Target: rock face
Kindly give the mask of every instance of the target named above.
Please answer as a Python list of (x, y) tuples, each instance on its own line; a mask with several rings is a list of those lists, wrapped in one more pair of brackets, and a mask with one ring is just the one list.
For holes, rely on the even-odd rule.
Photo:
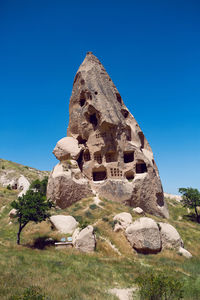
[(60, 215), (55, 215), (50, 217), (50, 221), (55, 228), (60, 232), (66, 234), (72, 234), (78, 225), (74, 217), (70, 216)]
[[(164, 200), (163, 191), (157, 167), (155, 163), (152, 151), (140, 127), (125, 105), (117, 89), (101, 63), (90, 51), (79, 68), (74, 80), (72, 93), (69, 106), (69, 124), (67, 132), (67, 137), (59, 141), (54, 151), (54, 153), (64, 167), (67, 159), (77, 159), (80, 180), (86, 180), (82, 186), (85, 191), (83, 196), (87, 194), (86, 190), (89, 192), (86, 181), (90, 183), (92, 189), (102, 197), (115, 201), (122, 202), (131, 206), (135, 207), (139, 206), (146, 212), (164, 217), (168, 217), (168, 211)], [(51, 199), (56, 201), (58, 205), (66, 206), (75, 201), (70, 198), (65, 191), (71, 186), (76, 189), (72, 172), (66, 176), (62, 175), (62, 179), (55, 175), (55, 168), (50, 177), (48, 188), (48, 194)], [(74, 147), (74, 140), (78, 141), (79, 146)], [(69, 137), (73, 138), (71, 146)], [(57, 191), (53, 193), (52, 185)]]
[(171, 225), (166, 223), (160, 222), (159, 223), (161, 236), (162, 244), (162, 248), (178, 248), (183, 246), (183, 242), (179, 234), (175, 228)]
[(76, 248), (83, 252), (91, 252), (95, 250), (96, 242), (95, 236), (94, 234), (94, 230), (92, 226), (90, 225), (88, 226), (79, 232), (78, 231), (76, 232), (75, 233), (73, 237), (73, 243), (75, 247)]
[(126, 229), (126, 236), (131, 245), (137, 252), (147, 254), (160, 252), (162, 247), (159, 229), (156, 223), (153, 219), (145, 217), (143, 217), (137, 220)]

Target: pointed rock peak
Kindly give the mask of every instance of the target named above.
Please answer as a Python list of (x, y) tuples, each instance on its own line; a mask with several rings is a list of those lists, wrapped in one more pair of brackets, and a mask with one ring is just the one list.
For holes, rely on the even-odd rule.
[[(71, 179), (67, 180), (68, 184), (77, 184), (77, 177), (81, 180), (85, 179), (89, 184), (100, 196), (110, 200), (124, 203), (134, 207), (140, 207), (146, 212), (153, 214), (168, 217), (168, 211), (164, 199), (162, 186), (151, 148), (141, 129), (136, 121), (125, 105), (117, 89), (103, 66), (98, 59), (92, 52), (88, 52), (75, 77), (69, 107), (69, 124), (67, 132), (67, 136), (78, 141), (78, 157), (74, 158), (73, 150), (70, 155), (70, 149), (73, 149), (74, 140), (70, 147), (62, 143), (57, 146), (61, 163), (60, 169), (65, 173), (64, 158), (66, 159), (66, 148), (68, 157), (75, 160), (79, 167), (79, 171), (72, 171), (72, 169), (66, 173), (65, 178), (71, 174)], [(50, 198), (56, 198), (57, 203), (66, 202), (66, 207), (74, 201), (74, 200), (60, 191), (55, 196), (50, 194)], [(50, 181), (49, 185), (54, 186), (55, 170)], [(62, 178), (60, 183), (63, 190)]]

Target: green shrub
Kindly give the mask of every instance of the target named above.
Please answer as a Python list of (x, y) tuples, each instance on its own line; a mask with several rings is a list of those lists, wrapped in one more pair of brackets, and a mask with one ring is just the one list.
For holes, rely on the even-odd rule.
[(2, 165), (2, 169), (5, 169), (5, 167), (6, 166)]
[(181, 281), (174, 276), (172, 275), (167, 275), (167, 274), (157, 270), (149, 269), (147, 271), (142, 273), (137, 277), (135, 281), (139, 288), (140, 299), (145, 300), (163, 300), (182, 299), (183, 297), (183, 285)]
[(10, 300), (46, 300), (51, 298), (47, 297), (46, 297), (44, 293), (43, 293), (41, 288), (36, 286), (32, 286), (28, 288), (27, 288), (22, 295), (17, 295), (10, 297)]
[(107, 222), (109, 221), (108, 217), (102, 217), (102, 221)]
[(112, 220), (114, 221), (110, 221), (109, 223), (111, 226), (113, 230), (114, 228), (116, 223), (117, 225), (118, 221), (116, 220)]
[(85, 212), (85, 216), (88, 218), (92, 218), (93, 217), (92, 213), (88, 210)]
[(8, 190), (12, 190), (11, 189), (10, 183), (7, 187)]
[(99, 207), (95, 204), (92, 204), (88, 207), (93, 210), (94, 210), (98, 208)]

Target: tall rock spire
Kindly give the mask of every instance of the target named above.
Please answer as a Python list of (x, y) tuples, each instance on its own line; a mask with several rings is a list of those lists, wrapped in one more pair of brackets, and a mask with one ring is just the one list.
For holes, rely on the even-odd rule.
[[(152, 151), (141, 129), (136, 121), (125, 105), (117, 89), (101, 63), (91, 52), (88, 52), (75, 77), (69, 107), (69, 124), (67, 132), (67, 137), (57, 143), (54, 153), (61, 162), (54, 170), (50, 177), (48, 188), (49, 196), (58, 203), (62, 203), (61, 207), (65, 207), (69, 205), (73, 202), (64, 192), (63, 181), (61, 185), (57, 183), (57, 194), (54, 193), (52, 187), (55, 186), (55, 178), (67, 178), (69, 187), (69, 176), (71, 182), (78, 184), (84, 184), (85, 190), (85, 195), (91, 193), (89, 186), (91, 186), (92, 191), (107, 199), (124, 203), (134, 207), (138, 206), (142, 208), (147, 212), (153, 214), (168, 217), (168, 211), (164, 200), (163, 191), (157, 167), (154, 160)], [(65, 173), (67, 159), (72, 159), (75, 169), (71, 168), (71, 175)], [(68, 148), (78, 148), (76, 157)], [(78, 201), (83, 195), (74, 197), (74, 201)], [(76, 168), (76, 177), (73, 173)], [(54, 175), (58, 173), (58, 177)]]

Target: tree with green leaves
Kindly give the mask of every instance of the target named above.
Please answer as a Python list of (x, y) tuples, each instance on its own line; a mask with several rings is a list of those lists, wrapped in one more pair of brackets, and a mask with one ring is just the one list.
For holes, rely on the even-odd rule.
[(184, 206), (189, 208), (194, 209), (196, 215), (196, 219), (199, 224), (200, 222), (200, 216), (198, 210), (198, 206), (200, 206), (200, 192), (196, 189), (189, 187), (191, 188), (179, 188), (179, 193), (183, 194), (182, 195), (182, 199), (181, 202), (182, 202)]
[[(50, 215), (49, 210), (54, 206), (52, 202), (51, 201), (46, 199), (46, 194), (45, 196), (46, 191), (42, 182), (41, 184), (37, 187), (39, 188), (34, 187), (32, 188), (34, 189), (29, 189), (26, 194), (11, 203), (11, 206), (17, 210), (16, 217), (18, 218), (19, 228), (17, 235), (17, 244), (20, 244), (20, 236), (21, 232), (26, 225), (31, 221), (35, 222), (36, 223), (41, 222), (47, 219)], [(39, 184), (39, 180), (37, 183)]]

